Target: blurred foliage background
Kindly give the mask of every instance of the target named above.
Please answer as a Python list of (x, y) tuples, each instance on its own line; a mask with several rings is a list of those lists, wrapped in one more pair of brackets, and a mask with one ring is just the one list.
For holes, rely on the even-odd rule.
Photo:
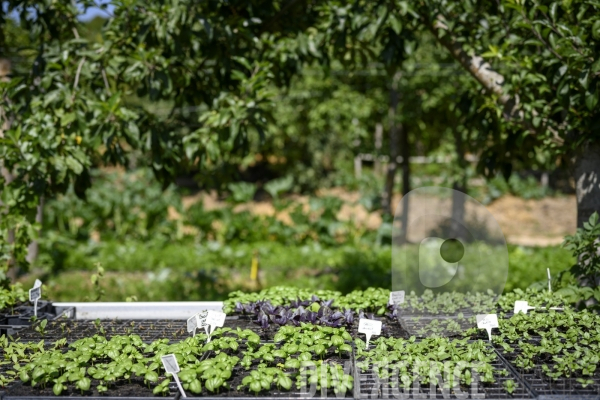
[[(185, 2), (163, 6), (149, 1), (146, 12), (135, 15), (136, 6), (126, 3), (110, 18), (98, 17), (85, 21), (73, 18), (56, 32), (45, 32), (33, 19), (25, 24), (28, 2), (8, 2), (13, 14), (3, 13), (2, 56), (11, 61), (12, 81), (4, 83), (15, 104), (35, 101), (53, 121), (34, 113), (12, 123), (25, 129), (53, 125), (52, 135), (70, 144), (46, 164), (40, 160), (26, 164), (8, 139), (3, 142), (6, 168), (30, 168), (12, 183), (5, 179), (4, 202), (13, 206), (28, 203), (12, 226), (27, 222), (38, 249), (29, 269), (24, 259), (28, 251), (7, 245), (11, 226), (5, 225), (3, 259), (26, 284), (41, 276), (52, 299), (78, 300), (95, 286), (89, 280), (99, 264), (107, 271), (101, 282), (105, 300), (121, 300), (134, 294), (139, 300), (220, 299), (233, 289), (255, 289), (284, 281), (290, 284), (347, 291), (370, 286), (389, 286), (391, 222), (389, 208), (396, 194), (419, 186), (437, 185), (460, 189), (487, 206), (507, 195), (534, 200), (573, 196), (576, 186), (563, 154), (543, 139), (517, 135), (514, 126), (505, 125), (477, 82), (436, 39), (436, 33), (416, 27), (404, 2), (380, 23), (375, 14), (369, 19), (383, 26), (378, 41), (369, 52), (359, 47), (368, 41), (355, 32), (348, 36), (346, 46), (357, 54), (338, 57), (328, 46), (340, 38), (335, 18), (357, 18), (358, 10), (334, 2), (322, 8), (313, 5), (297, 14), (278, 3), (243, 21), (232, 15), (220, 1), (208, 6), (206, 20), (189, 26), (211, 47), (200, 47), (183, 31), (188, 22)], [(547, 267), (555, 274), (575, 264), (572, 254), (559, 246), (529, 247), (511, 244), (508, 289), (523, 288), (545, 279)], [(35, 73), (19, 82), (34, 85), (37, 64), (42, 58), (56, 75), (26, 96), (17, 85), (17, 77)], [(46, 34), (66, 46), (62, 58), (59, 51), (40, 56), (34, 48)], [(180, 18), (181, 32), (164, 26), (159, 21), (170, 12)], [(415, 159), (395, 166), (404, 173), (390, 176), (388, 159), (398, 156)], [(260, 262), (259, 281), (248, 282), (252, 260)], [(233, 33), (237, 34), (231, 56), (219, 50)], [(127, 22), (136, 28), (131, 40), (118, 35)], [(33, 224), (32, 210), (43, 197), (41, 218)], [(65, 5), (58, 14), (76, 16), (82, 10)], [(486, 58), (496, 59), (500, 50), (491, 43)], [(366, 154), (379, 161), (362, 160), (360, 174), (355, 162)], [(36, 144), (40, 154), (57, 147)], [(261, 43), (250, 51), (247, 47), (253, 37)], [(480, 15), (490, 10), (473, 9), (464, 12)], [(267, 28), (255, 28), (274, 14)], [(464, 35), (476, 29), (465, 22)], [(442, 7), (445, 2), (431, 2), (429, 8)], [(81, 79), (81, 92), (71, 81)], [(80, 6), (98, 6), (92, 2), (80, 2)], [(70, 85), (72, 92), (59, 92)]]

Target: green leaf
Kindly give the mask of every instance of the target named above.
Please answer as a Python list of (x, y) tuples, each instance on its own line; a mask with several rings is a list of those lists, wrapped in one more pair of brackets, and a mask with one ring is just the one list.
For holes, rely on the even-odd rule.
[(149, 371), (145, 374), (144, 378), (146, 381), (151, 382), (157, 382), (158, 380), (158, 375), (156, 372), (152, 371)]
[(250, 383), (250, 390), (256, 393), (260, 392), (262, 389), (262, 387), (260, 381), (254, 381)]
[(89, 378), (85, 377), (83, 377), (77, 382), (77, 386), (80, 390), (84, 391), (88, 391), (89, 390), (91, 385), (91, 381)]
[(341, 351), (350, 352), (348, 353), (352, 352), (352, 347), (348, 344), (344, 344), (340, 346), (339, 349)]
[(290, 390), (292, 385), (292, 380), (286, 375), (280, 375), (278, 379), (278, 384), (283, 388), (287, 390)]
[(202, 392), (202, 386), (200, 380), (196, 379), (189, 383), (189, 390), (194, 393), (199, 394)]
[(287, 353), (285, 351), (281, 350), (277, 350), (273, 351), (273, 356), (276, 357), (281, 358), (285, 358), (287, 357)]
[(61, 118), (61, 126), (63, 127), (73, 122), (76, 118), (76, 114), (71, 112), (71, 113), (64, 114)]
[(596, 20), (593, 25), (592, 28), (592, 35), (596, 40), (600, 39), (600, 20)]
[(64, 386), (62, 383), (55, 383), (53, 386), (53, 391), (54, 395), (58, 396), (61, 394), (65, 387)]
[(218, 390), (224, 382), (220, 377), (214, 377), (209, 379), (208, 379), (205, 384), (206, 387), (208, 391), (214, 392)]
[(296, 369), (300, 368), (300, 360), (291, 358), (286, 360), (285, 365), (284, 363), (285, 368), (292, 369)]
[(24, 382), (28, 382), (30, 379), (30, 378), (26, 370), (22, 369), (19, 374), (19, 378)]
[(345, 341), (344, 340), (341, 336), (337, 335), (333, 335), (331, 338), (331, 341), (332, 345), (336, 346), (340, 346), (344, 344)]

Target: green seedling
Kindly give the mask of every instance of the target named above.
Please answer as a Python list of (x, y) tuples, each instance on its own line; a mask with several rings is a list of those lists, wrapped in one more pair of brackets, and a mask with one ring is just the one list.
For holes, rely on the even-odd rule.
[(48, 320), (43, 320), (35, 327), (35, 331), (37, 331), (42, 336), (44, 336), (46, 333), (46, 327), (48, 323)]

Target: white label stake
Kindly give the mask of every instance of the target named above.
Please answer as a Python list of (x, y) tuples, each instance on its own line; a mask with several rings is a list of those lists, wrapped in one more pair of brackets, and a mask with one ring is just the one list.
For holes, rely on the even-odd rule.
[(226, 318), (226, 314), (222, 312), (210, 310), (206, 318), (205, 324), (211, 328), (207, 331), (208, 335), (208, 339), (207, 342), (210, 342), (211, 336), (214, 331), (216, 327), (220, 327), (224, 326), (225, 318)]
[(160, 357), (166, 372), (171, 373), (175, 380), (179, 390), (183, 398), (187, 397), (180, 382), (177, 374), (180, 370), (177, 360), (174, 354), (171, 354)]
[(548, 269), (547, 267), (548, 284), (548, 290), (551, 294), (552, 291), (551, 284), (551, 275), (549, 267)]
[(187, 329), (188, 333), (194, 332), (193, 333), (193, 337), (195, 337), (195, 335), (198, 325), (197, 323), (198, 319), (198, 314), (195, 314), (187, 320)]
[(37, 319), (37, 305), (38, 301), (41, 297), (41, 281), (37, 280), (36, 281), (33, 288), (29, 290), (29, 300), (33, 302), (34, 302), (34, 315)]
[(405, 291), (396, 291), (394, 292), (390, 292), (390, 296), (389, 303), (393, 305), (401, 304), (404, 303), (405, 299)]
[(481, 315), (476, 315), (477, 325), (479, 329), (485, 329), (488, 334), (489, 340), (491, 343), (491, 332), (492, 328), (498, 328), (499, 326), (498, 320), (496, 314), (479, 314)]
[(366, 319), (360, 319), (359, 322), (358, 332), (366, 334), (366, 349), (368, 349), (370, 340), (373, 335), (381, 335), (382, 322), (374, 320)]
[[(515, 301), (514, 312), (514, 314), (518, 314), (519, 312), (523, 312), (525, 315), (530, 310), (538, 308), (536, 307), (529, 306), (527, 301)], [(564, 308), (555, 307), (551, 307), (548, 309), (553, 310), (564, 310)]]

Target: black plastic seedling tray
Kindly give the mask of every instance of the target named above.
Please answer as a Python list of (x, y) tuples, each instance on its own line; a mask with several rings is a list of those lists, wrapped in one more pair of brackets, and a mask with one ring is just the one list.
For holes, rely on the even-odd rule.
[[(516, 357), (516, 353), (506, 354), (501, 347), (497, 351), (500, 355), (519, 377), (528, 384), (534, 394), (540, 399), (595, 399), (600, 400), (600, 370), (596, 370), (594, 375), (586, 377), (594, 382), (584, 388), (577, 380), (578, 376), (568, 377), (561, 377), (554, 379), (544, 373), (541, 362), (528, 371), (513, 364)], [(543, 362), (544, 365), (551, 365), (553, 363)], [(535, 339), (530, 340), (535, 342)]]
[[(33, 306), (25, 305), (21, 305), (16, 307), (15, 307), (11, 313), (0, 315), (0, 335), (14, 335), (19, 331), (36, 323), (31, 319), (35, 315)], [(37, 310), (37, 320), (55, 320), (61, 318), (69, 319), (74, 317), (75, 311), (73, 308), (68, 308), (58, 312), (52, 303), (48, 301), (39, 300)]]
[[(412, 386), (406, 394), (403, 389), (399, 391), (393, 388), (391, 383), (394, 379), (381, 380), (373, 370), (368, 370), (363, 373), (359, 367), (355, 368), (355, 399), (368, 399), (372, 398), (387, 399), (487, 399), (495, 400), (506, 399), (518, 400), (533, 399), (536, 397), (527, 384), (519, 377), (508, 363), (499, 354), (496, 360), (492, 365), (494, 369), (494, 375), (496, 382), (493, 384), (479, 382), (477, 386), (477, 392), (473, 394), (469, 388), (461, 388), (462, 393), (458, 395), (449, 390), (445, 394), (438, 386), (422, 385), (418, 387), (418, 393)], [(514, 392), (510, 394), (504, 389), (503, 382), (511, 379), (518, 385)], [(499, 373), (503, 370), (509, 371), (509, 376), (504, 376)], [(396, 383), (393, 386), (397, 388)]]
[[(99, 334), (109, 338), (115, 335), (138, 334), (143, 341), (149, 343), (155, 340), (166, 338), (174, 342), (185, 339), (191, 335), (186, 330), (186, 320), (55, 320), (48, 323), (43, 334), (36, 330), (36, 326), (27, 327), (18, 332), (14, 339), (24, 342), (38, 342), (43, 338), (45, 347), (51, 348), (56, 341), (66, 337), (68, 344), (83, 338)], [(8, 386), (0, 395), (0, 400), (55, 400), (59, 398), (80, 399), (100, 398), (126, 400), (172, 398), (179, 397), (175, 383), (171, 381), (170, 390), (171, 396), (155, 396), (152, 392), (153, 386), (147, 387), (140, 379), (134, 378), (131, 383), (121, 379), (105, 394), (99, 395), (95, 389), (96, 383), (92, 382), (92, 388), (88, 394), (83, 396), (75, 389), (71, 387), (60, 396), (54, 396), (51, 386), (44, 388), (34, 388), (21, 382), (16, 382)], [(246, 400), (258, 398), (268, 400), (321, 398), (320, 392), (308, 395), (297, 389), (295, 383), (291, 391), (283, 391), (273, 388), (267, 393), (256, 395), (235, 389), (247, 373), (239, 364), (232, 372), (232, 378), (228, 380), (231, 390), (222, 389), (221, 393), (215, 394), (208, 392), (204, 386), (202, 395), (188, 398), (217, 399), (231, 399)], [(265, 337), (272, 336), (270, 331), (260, 330), (257, 325), (246, 319), (234, 317), (227, 320), (226, 327), (245, 329), (249, 328)], [(343, 357), (331, 353), (328, 357), (329, 362), (343, 362), (350, 363), (351, 369), (348, 373), (354, 375), (353, 354)], [(349, 390), (343, 398), (350, 399), (354, 398), (353, 392)], [(326, 395), (330, 398), (338, 398), (331, 389)], [(4, 368), (11, 369), (11, 365), (0, 365), (0, 371)], [(261, 343), (274, 343), (270, 339), (262, 339)], [(244, 347), (243, 341), (239, 346)], [(115, 396), (115, 392), (122, 394)]]
[[(109, 338), (115, 335), (138, 334), (147, 344), (157, 339), (166, 338), (174, 342), (188, 337), (185, 320), (76, 320), (65, 318), (75, 316), (71, 309), (68, 315), (50, 320), (42, 333), (34, 326), (23, 326), (15, 332), (14, 337), (22, 342), (39, 342), (42, 338), (46, 346), (50, 347), (57, 340), (66, 338), (69, 343), (99, 333)], [(600, 400), (600, 371), (593, 378), (595, 382), (584, 390), (573, 378), (552, 381), (544, 375), (539, 366), (530, 371), (524, 371), (517, 368), (512, 364), (510, 355), (503, 354), (501, 349), (495, 349), (499, 359), (493, 364), (495, 370), (509, 370), (509, 376), (495, 375), (496, 381), (493, 385), (480, 383), (478, 387), (478, 396), (469, 398), (482, 398), (494, 400), (509, 399), (572, 400), (570, 399)], [(346, 394), (346, 398), (364, 399), (371, 398), (394, 399), (399, 395), (393, 392), (389, 383), (381, 382), (372, 371), (362, 372), (354, 367), (354, 354), (351, 359), (354, 378), (354, 391)], [(93, 398), (128, 400), (171, 398), (179, 397), (173, 384), (170, 397), (154, 396), (151, 389), (139, 382), (134, 382), (131, 391), (127, 391), (127, 384), (123, 384), (120, 397), (109, 392), (107, 395), (81, 395), (74, 390), (57, 398), (63, 398), (87, 400)], [(237, 395), (241, 392), (224, 390), (220, 395), (206, 392), (199, 396), (188, 398), (245, 400), (256, 399), (305, 399), (311, 397), (294, 390), (287, 392), (271, 392), (255, 396), (252, 392), (244, 396)], [(271, 341), (280, 326), (272, 324), (266, 329), (262, 329), (247, 316), (229, 316), (225, 325), (230, 328), (250, 329), (258, 334), (263, 342)], [(50, 389), (33, 394), (17, 388), (22, 383), (15, 383), (0, 393), (0, 400), (57, 400)], [(384, 317), (380, 318), (387, 328), (381, 335), (407, 338), (408, 334), (398, 321)], [(453, 393), (443, 393), (437, 386), (431, 397), (429, 384), (421, 388), (421, 393), (412, 393), (406, 398), (457, 398)], [(519, 385), (512, 395), (507, 393), (503, 386), (503, 382), (510, 378)], [(347, 329), (353, 337), (363, 337), (357, 331), (357, 322)], [(328, 392), (327, 397), (336, 398), (334, 392)], [(320, 398), (322, 393), (318, 392), (311, 398)], [(0, 370), (12, 366), (0, 366)], [(487, 338), (485, 331), (479, 332)]]

